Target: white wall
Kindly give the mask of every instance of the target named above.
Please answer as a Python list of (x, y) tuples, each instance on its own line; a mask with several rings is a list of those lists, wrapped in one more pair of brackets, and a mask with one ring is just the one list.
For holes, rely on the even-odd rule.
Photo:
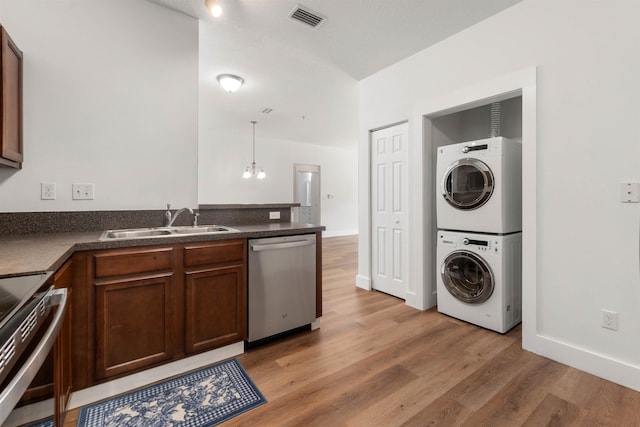
[[(293, 203), (293, 163), (313, 164), (321, 166), (321, 222), (326, 228), (325, 236), (357, 234), (357, 151), (310, 144), (261, 139), (259, 124), (256, 125), (256, 163), (263, 166), (267, 175), (266, 180), (242, 179), (242, 173), (252, 158), (252, 126), (248, 122), (245, 129), (225, 132), (212, 130), (201, 137), (199, 149), (199, 200), (201, 204), (236, 203)], [(334, 197), (327, 199), (327, 193)]]
[[(198, 24), (197, 20), (145, 1), (117, 0), (0, 0), (0, 22), (7, 30), (24, 54), (24, 168), (18, 171), (0, 167), (0, 212), (40, 211), (144, 209), (163, 209), (167, 201), (176, 206), (197, 206)], [(74, 181), (95, 183), (95, 201), (71, 201), (71, 185)], [(40, 182), (57, 183), (57, 201), (40, 201)]]
[[(640, 58), (634, 54), (640, 34), (637, 17), (640, 13), (640, 3), (629, 0), (613, 2), (573, 0), (526, 0), (493, 17), (362, 81), (360, 87), (359, 188), (362, 195), (368, 194), (368, 131), (401, 120), (416, 121), (415, 108), (430, 99), (533, 66), (537, 66), (537, 131), (535, 159), (524, 160), (536, 163), (536, 225), (537, 282), (531, 290), (536, 297), (536, 306), (527, 308), (534, 312), (535, 324), (524, 328), (523, 342), (530, 350), (640, 390), (640, 339), (639, 221), (640, 205), (619, 203), (620, 182), (640, 182), (640, 130), (638, 126)], [(360, 247), (359, 276), (369, 276), (368, 239), (362, 235), (368, 232), (368, 199), (362, 196), (359, 206)], [(601, 308), (620, 312), (619, 330), (614, 332), (601, 327)], [(414, 144), (422, 144), (422, 135), (414, 133), (411, 137)]]

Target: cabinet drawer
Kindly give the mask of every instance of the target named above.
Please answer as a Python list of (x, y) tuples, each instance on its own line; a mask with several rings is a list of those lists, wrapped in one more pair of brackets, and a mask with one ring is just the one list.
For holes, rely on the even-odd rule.
[(94, 255), (95, 269), (95, 278), (125, 275), (163, 270), (168, 270), (173, 268), (173, 248), (169, 247), (146, 249), (135, 248), (130, 250), (117, 250), (101, 252)]
[(235, 261), (242, 262), (245, 258), (245, 240), (229, 240), (212, 243), (205, 243), (185, 245), (184, 250), (184, 263), (185, 267), (190, 267), (210, 264), (227, 263)]

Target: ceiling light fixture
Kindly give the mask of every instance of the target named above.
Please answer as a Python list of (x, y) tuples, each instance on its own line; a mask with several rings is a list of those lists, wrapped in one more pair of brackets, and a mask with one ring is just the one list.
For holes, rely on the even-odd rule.
[(210, 13), (215, 17), (219, 17), (222, 13), (222, 9), (218, 0), (205, 0), (205, 4)]
[(230, 93), (237, 91), (244, 82), (242, 78), (236, 75), (228, 74), (217, 75), (217, 79), (224, 90)]
[(248, 179), (254, 176), (258, 179), (263, 179), (267, 176), (262, 166), (256, 164), (255, 159), (255, 129), (256, 121), (251, 121), (253, 128), (253, 157), (252, 161), (246, 168), (242, 176), (244, 179)]

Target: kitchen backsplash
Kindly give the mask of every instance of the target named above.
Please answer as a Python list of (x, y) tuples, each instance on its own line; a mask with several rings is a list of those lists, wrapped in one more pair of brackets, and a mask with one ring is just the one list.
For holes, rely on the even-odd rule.
[[(111, 229), (120, 229), (163, 226), (165, 210), (135, 210), (133, 211), (81, 211), (59, 212), (34, 212), (0, 213), (0, 235), (19, 235), (68, 232), (99, 231)], [(211, 224), (232, 226), (239, 225), (263, 224), (273, 222), (291, 222), (291, 209), (300, 205), (296, 203), (282, 203), (280, 204), (211, 205), (201, 205), (194, 211), (199, 213), (199, 224), (207, 225)], [(190, 214), (182, 213), (176, 221), (174, 225), (191, 225), (193, 219)], [(280, 219), (269, 219), (272, 212), (279, 212)], [(170, 209), (175, 213), (176, 209)]]

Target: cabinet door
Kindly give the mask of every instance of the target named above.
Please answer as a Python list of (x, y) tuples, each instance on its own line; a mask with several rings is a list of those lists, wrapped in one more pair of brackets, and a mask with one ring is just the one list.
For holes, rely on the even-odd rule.
[(1, 88), (0, 92), (1, 96), (0, 139), (0, 164), (20, 168), (23, 159), (22, 150), (22, 53), (13, 42), (4, 29), (0, 26), (0, 33), (1, 43), (0, 48), (2, 57), (0, 62)]
[(127, 373), (142, 368), (151, 366), (170, 359), (172, 346), (171, 337), (172, 324), (171, 319), (171, 309), (172, 273), (165, 273), (136, 278), (97, 282), (95, 288), (96, 305), (95, 309), (96, 321), (96, 379), (103, 379)]
[(245, 271), (243, 266), (230, 266), (189, 272), (185, 273), (186, 298), (185, 305), (185, 352), (190, 353), (212, 349), (227, 344), (243, 341), (246, 334), (246, 290)]

